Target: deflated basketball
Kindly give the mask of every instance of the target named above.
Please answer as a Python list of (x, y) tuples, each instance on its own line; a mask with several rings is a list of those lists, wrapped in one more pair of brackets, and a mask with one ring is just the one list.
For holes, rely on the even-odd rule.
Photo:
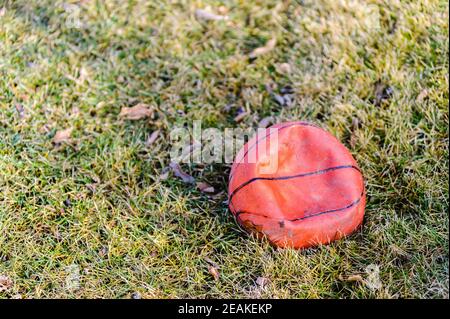
[(252, 138), (238, 153), (230, 173), (228, 193), (230, 209), (239, 224), (249, 231), (268, 238), (275, 246), (301, 248), (321, 244), (325, 244), (351, 233), (361, 224), (364, 215), (365, 201), (364, 181), (358, 165), (346, 147), (325, 130), (306, 122), (288, 122), (275, 125)]

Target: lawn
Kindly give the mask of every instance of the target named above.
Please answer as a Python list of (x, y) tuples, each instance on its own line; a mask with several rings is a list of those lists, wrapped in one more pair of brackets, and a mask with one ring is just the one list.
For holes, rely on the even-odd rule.
[[(335, 1), (331, 0), (263, 1), (200, 1), (86, 0), (82, 1), (20, 0), (0, 0), (0, 298), (425, 298), (449, 298), (448, 136), (449, 7), (447, 1)], [(311, 121), (338, 137), (349, 149), (361, 167), (366, 182), (367, 204), (363, 226), (352, 235), (329, 245), (302, 250), (279, 249), (240, 230), (228, 209), (226, 193), (230, 164), (180, 164), (185, 173), (215, 188), (210, 194), (168, 172), (171, 146), (169, 135), (176, 127), (192, 127), (193, 120), (202, 120), (203, 128), (255, 128), (269, 117), (273, 123), (295, 120)], [(124, 108), (141, 104), (148, 108), (150, 117), (132, 120), (120, 115)], [(156, 131), (160, 132), (153, 143), (147, 139)]]

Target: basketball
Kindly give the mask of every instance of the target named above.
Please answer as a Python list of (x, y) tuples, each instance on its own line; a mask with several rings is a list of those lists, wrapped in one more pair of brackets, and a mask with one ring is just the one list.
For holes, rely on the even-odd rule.
[(259, 237), (266, 237), (273, 245), (281, 247), (304, 248), (329, 243), (352, 233), (362, 223), (366, 201), (363, 176), (354, 158), (345, 146), (327, 131), (311, 123), (305, 122), (288, 122), (274, 125), (250, 139), (238, 153), (232, 166), (229, 178), (228, 197), (229, 208), (239, 225), (249, 232), (254, 233)]

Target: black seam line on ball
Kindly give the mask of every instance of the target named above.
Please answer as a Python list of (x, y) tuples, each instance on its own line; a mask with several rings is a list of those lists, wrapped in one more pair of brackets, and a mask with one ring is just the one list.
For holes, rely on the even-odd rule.
[(312, 172), (305, 173), (293, 175), (274, 177), (255, 177), (247, 181), (240, 185), (230, 194), (229, 200), (230, 204), (232, 200), (236, 193), (245, 187), (254, 182), (260, 180), (266, 180), (270, 181), (285, 180), (297, 178), (308, 177), (306, 176), (318, 175), (341, 169), (351, 168), (356, 170), (360, 173), (362, 172), (356, 166), (352, 165), (340, 165), (342, 166), (337, 166), (324, 169)]
[(278, 219), (274, 218), (264, 215), (260, 215), (250, 212), (243, 211), (239, 211), (235, 213), (235, 218), (241, 220), (240, 217), (241, 214), (248, 214), (265, 218), (270, 219), (281, 221), (286, 221), (293, 222), (303, 220), (314, 217), (326, 214), (342, 211), (350, 208), (358, 204), (361, 200), (364, 194), (364, 190), (362, 192), (358, 199), (357, 199), (348, 205), (344, 207), (324, 211), (313, 214), (311, 214), (307, 216), (291, 219)]
[[(237, 165), (235, 169), (236, 170), (238, 165), (242, 164), (241, 163), (245, 158), (250, 150), (254, 148), (259, 142), (265, 139), (270, 136), (272, 133), (269, 129), (269, 133), (257, 140), (255, 142), (252, 146), (248, 148), (246, 152), (243, 154), (242, 159), (237, 162)], [(292, 127), (295, 126), (308, 126), (317, 128), (321, 129), (321, 128), (313, 124), (305, 122), (302, 122), (298, 123), (294, 123), (283, 126), (277, 129), (280, 131), (286, 128)], [(234, 175), (230, 173), (229, 178), (229, 183)]]

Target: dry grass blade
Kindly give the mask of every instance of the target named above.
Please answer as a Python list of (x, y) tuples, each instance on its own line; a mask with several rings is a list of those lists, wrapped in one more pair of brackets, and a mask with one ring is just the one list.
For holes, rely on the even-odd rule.
[(275, 48), (276, 44), (276, 38), (273, 38), (267, 42), (265, 46), (254, 49), (249, 55), (250, 58), (255, 58), (259, 56), (267, 53), (271, 51)]
[(197, 9), (195, 12), (195, 17), (199, 20), (204, 20), (209, 21), (207, 20), (215, 21), (228, 20), (229, 18), (229, 17), (225, 15), (221, 15), (215, 14), (205, 10), (201, 9)]

